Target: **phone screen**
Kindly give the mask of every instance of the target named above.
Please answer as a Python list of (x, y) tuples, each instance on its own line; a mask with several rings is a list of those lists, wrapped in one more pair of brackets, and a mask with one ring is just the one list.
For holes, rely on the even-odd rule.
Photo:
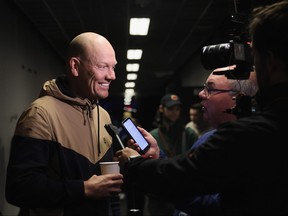
[(141, 150), (140, 154), (146, 152), (149, 148), (150, 145), (138, 129), (136, 125), (134, 123), (129, 117), (122, 122), (122, 125), (126, 131), (131, 137), (139, 146)]

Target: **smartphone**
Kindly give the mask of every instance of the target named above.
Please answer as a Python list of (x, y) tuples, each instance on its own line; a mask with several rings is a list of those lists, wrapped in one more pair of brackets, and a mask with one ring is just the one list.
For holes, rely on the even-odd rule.
[(140, 154), (144, 154), (150, 147), (150, 145), (141, 133), (137, 127), (131, 119), (132, 118), (126, 118), (121, 124), (124, 129), (135, 142), (139, 145), (140, 149)]

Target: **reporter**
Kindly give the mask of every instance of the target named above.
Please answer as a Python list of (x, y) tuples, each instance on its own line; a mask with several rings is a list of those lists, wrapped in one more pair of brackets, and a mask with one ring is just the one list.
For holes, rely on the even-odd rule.
[[(252, 18), (249, 24), (255, 68), (259, 90), (256, 100), (259, 107), (259, 112), (249, 117), (244, 117), (235, 121), (225, 123), (211, 136), (203, 144), (187, 153), (173, 158), (162, 160), (137, 157), (125, 165), (125, 170), (128, 176), (132, 178), (148, 192), (168, 197), (173, 201), (185, 197), (217, 193), (220, 195), (221, 208), (225, 215), (288, 215), (288, 178), (286, 174), (288, 163), (286, 145), (283, 141), (286, 137), (288, 114), (288, 57), (287, 53), (288, 47), (287, 39), (288, 17), (288, 1), (281, 1), (268, 6), (256, 8), (252, 13)], [(148, 141), (154, 142), (150, 136), (146, 135)], [(120, 155), (125, 152), (129, 156), (126, 149), (116, 155)], [(153, 143), (152, 148), (156, 148)]]

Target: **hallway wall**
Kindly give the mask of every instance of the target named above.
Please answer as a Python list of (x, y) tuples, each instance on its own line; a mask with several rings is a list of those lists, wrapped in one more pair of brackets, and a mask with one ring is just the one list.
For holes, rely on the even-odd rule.
[(12, 216), (18, 214), (18, 208), (7, 203), (5, 197), (5, 185), (6, 169), (10, 148), (10, 142), (14, 132), (16, 122), (20, 115), (28, 104), (37, 97), (43, 82), (48, 79), (55, 77), (63, 71), (63, 62), (53, 51), (41, 35), (33, 28), (22, 14), (12, 7), (10, 1), (2, 1), (0, 9), (0, 28), (1, 26), (0, 43), (1, 88), (0, 95), (1, 100), (0, 125), (0, 210), (2, 214)]

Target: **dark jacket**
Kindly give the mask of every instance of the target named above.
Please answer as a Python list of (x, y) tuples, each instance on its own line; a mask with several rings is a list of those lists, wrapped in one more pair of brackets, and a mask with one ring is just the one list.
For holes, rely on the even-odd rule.
[(275, 86), (267, 91), (260, 92), (257, 100), (261, 110), (249, 117), (242, 118), (236, 121), (228, 122), (224, 124), (200, 146), (182, 155), (169, 159), (161, 159), (163, 160), (138, 158), (127, 164), (126, 170), (132, 178), (138, 182), (144, 190), (158, 194), (175, 201), (180, 198), (184, 198), (194, 195), (202, 195), (206, 194), (219, 193), (221, 205), (225, 215), (288, 215), (288, 178), (287, 174), (288, 166), (287, 136), (288, 108), (288, 83)]

